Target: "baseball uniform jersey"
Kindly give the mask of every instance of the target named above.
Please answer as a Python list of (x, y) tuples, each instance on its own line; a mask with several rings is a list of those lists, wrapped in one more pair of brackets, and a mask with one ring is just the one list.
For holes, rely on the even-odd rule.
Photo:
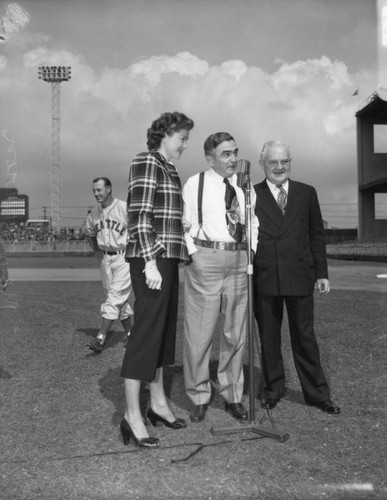
[(132, 309), (128, 302), (131, 292), (131, 283), (129, 263), (125, 261), (125, 253), (127, 238), (127, 215), (126, 202), (113, 198), (113, 202), (108, 207), (104, 208), (101, 205), (91, 210), (87, 218), (85, 231), (86, 235), (92, 238), (96, 238), (99, 248), (103, 253), (103, 258), (100, 263), (101, 279), (106, 295), (106, 299), (101, 308), (101, 314), (103, 318), (114, 320), (116, 319), (123, 320), (133, 314)]

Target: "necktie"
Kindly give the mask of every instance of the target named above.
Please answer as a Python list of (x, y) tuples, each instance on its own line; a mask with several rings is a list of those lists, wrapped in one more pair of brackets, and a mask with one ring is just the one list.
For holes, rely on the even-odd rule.
[(283, 214), (284, 216), (285, 214), (287, 202), (287, 195), (286, 191), (281, 184), (276, 186), (279, 190), (279, 192), (277, 198), (277, 203)]
[(226, 224), (228, 225), (228, 229), (229, 233), (233, 238), (236, 242), (241, 242), (244, 236), (244, 225), (239, 222), (238, 214), (237, 212), (239, 205), (235, 190), (227, 178), (224, 178), (224, 182), (226, 186), (225, 196), (226, 216)]
[(226, 186), (225, 196), (225, 200), (226, 210), (230, 210), (234, 197), (236, 197), (236, 192), (234, 188), (230, 183), (228, 179), (229, 178), (224, 178), (224, 182)]

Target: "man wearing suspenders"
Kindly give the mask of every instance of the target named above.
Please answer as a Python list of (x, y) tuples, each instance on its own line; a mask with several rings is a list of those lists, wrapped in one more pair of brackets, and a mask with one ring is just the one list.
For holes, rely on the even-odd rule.
[[(243, 190), (238, 186), (236, 173), (238, 149), (232, 136), (225, 132), (218, 132), (208, 137), (204, 144), (205, 156), (210, 168), (205, 172), (189, 177), (183, 189), (186, 227), (190, 227), (186, 234), (187, 246), (192, 262), (185, 267), (184, 365), (185, 390), (194, 405), (190, 417), (192, 422), (201, 422), (204, 418), (211, 399), (211, 386), (209, 364), (215, 329), (220, 313), (222, 322), (219, 346), (219, 362), (217, 374), (219, 393), (225, 401), (225, 409), (235, 418), (241, 421), (248, 421), (247, 410), (242, 406), (243, 384), (243, 364), (247, 310), (247, 251), (244, 220), (245, 199)], [(256, 249), (258, 233), (258, 218), (254, 215), (251, 222), (252, 234), (252, 250)], [(255, 206), (255, 193), (252, 189), (252, 214)]]

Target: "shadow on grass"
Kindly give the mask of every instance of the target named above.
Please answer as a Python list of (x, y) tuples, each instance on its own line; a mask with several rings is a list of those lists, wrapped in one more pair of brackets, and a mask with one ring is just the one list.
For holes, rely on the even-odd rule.
[(12, 374), (11, 374), (5, 370), (1, 368), (0, 369), (0, 378), (3, 379), (10, 379), (12, 378)]
[[(111, 420), (112, 424), (117, 425), (119, 424), (125, 412), (125, 401), (124, 380), (120, 375), (121, 367), (109, 368), (103, 376), (98, 381), (99, 390), (102, 396), (112, 403), (114, 409)], [(178, 363), (164, 368), (164, 387), (166, 396), (175, 408), (190, 412), (193, 406), (189, 398), (185, 395), (184, 384), (183, 365)], [(214, 359), (210, 361), (209, 369), (212, 391), (209, 405), (213, 408), (224, 409), (224, 400), (219, 395), (217, 378), (218, 360)], [(149, 404), (150, 396), (149, 391), (146, 383), (142, 383), (140, 391), (140, 407), (144, 416)], [(245, 364), (243, 368), (245, 377), (243, 390), (246, 408), (247, 404), (249, 387), (249, 367)], [(253, 370), (255, 386), (258, 390), (257, 394), (262, 392), (263, 385), (261, 371), (256, 368)], [(290, 398), (297, 399), (297, 394), (294, 390), (294, 395), (290, 393)], [(119, 335), (117, 335), (117, 341), (114, 345), (120, 342)], [(88, 329), (81, 329), (86, 334)]]
[[(122, 331), (114, 330), (110, 330), (105, 343), (103, 351), (104, 352), (110, 349), (113, 349), (124, 341), (125, 341), (125, 333)], [(87, 342), (90, 338), (95, 338), (99, 332), (99, 328), (77, 328), (75, 331), (85, 336), (85, 347)], [(88, 354), (91, 356), (99, 356), (99, 354), (94, 353), (90, 351)]]

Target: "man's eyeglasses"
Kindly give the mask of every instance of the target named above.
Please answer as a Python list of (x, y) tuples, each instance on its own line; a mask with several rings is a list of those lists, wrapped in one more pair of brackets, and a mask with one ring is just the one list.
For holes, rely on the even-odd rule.
[(270, 167), (274, 168), (278, 166), (284, 167), (288, 167), (290, 165), (291, 161), (291, 159), (287, 159), (289, 160), (272, 160), (267, 162), (267, 163)]

